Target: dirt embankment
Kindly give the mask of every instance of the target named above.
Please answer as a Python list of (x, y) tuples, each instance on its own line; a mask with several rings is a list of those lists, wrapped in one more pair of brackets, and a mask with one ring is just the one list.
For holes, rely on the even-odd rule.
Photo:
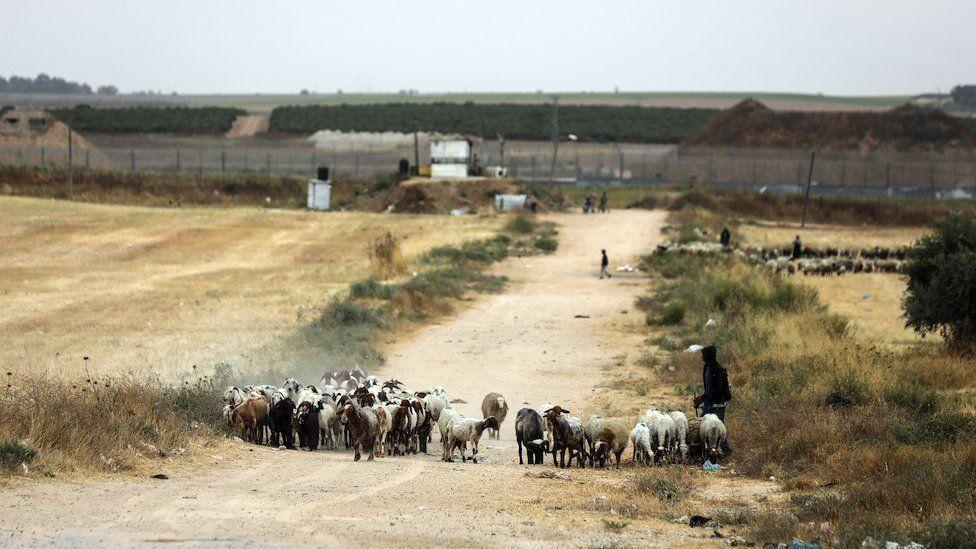
[(719, 147), (797, 149), (820, 148), (824, 149), (868, 151), (887, 150), (914, 152), (926, 152), (959, 149), (972, 150), (976, 145), (976, 138), (970, 128), (941, 111), (906, 105), (886, 112), (816, 112), (774, 111), (758, 101), (750, 99), (718, 114), (701, 130), (681, 143), (682, 147)]

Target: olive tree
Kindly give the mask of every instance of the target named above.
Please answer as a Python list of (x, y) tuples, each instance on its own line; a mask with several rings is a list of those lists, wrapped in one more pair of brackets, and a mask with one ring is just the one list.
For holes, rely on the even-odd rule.
[(902, 305), (907, 321), (906, 325), (922, 335), (938, 332), (950, 343), (965, 351), (971, 350), (976, 342), (976, 220), (958, 213), (953, 213), (935, 222), (933, 232), (917, 241), (909, 250), (907, 269), (907, 289)]

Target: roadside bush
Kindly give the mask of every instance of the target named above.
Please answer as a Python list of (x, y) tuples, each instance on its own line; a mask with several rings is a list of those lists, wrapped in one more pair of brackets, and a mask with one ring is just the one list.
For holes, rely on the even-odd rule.
[(507, 222), (505, 227), (506, 231), (516, 234), (524, 235), (533, 233), (537, 227), (537, 223), (533, 220), (524, 215), (518, 215), (513, 217)]
[(961, 350), (970, 351), (976, 343), (976, 266), (976, 221), (960, 214), (952, 214), (935, 222), (933, 234), (923, 237), (910, 249), (907, 270), (908, 284), (903, 306), (908, 326), (922, 335), (938, 332), (946, 339)]
[(532, 243), (535, 248), (545, 252), (554, 252), (558, 248), (558, 244), (557, 240), (549, 236), (540, 236)]
[(354, 299), (373, 299), (388, 300), (392, 298), (394, 292), (392, 287), (384, 284), (372, 278), (357, 281), (350, 284), (350, 297)]
[(0, 444), (0, 465), (9, 471), (15, 471), (23, 464), (30, 465), (38, 455), (38, 451), (33, 448), (27, 443), (20, 440), (8, 440)]

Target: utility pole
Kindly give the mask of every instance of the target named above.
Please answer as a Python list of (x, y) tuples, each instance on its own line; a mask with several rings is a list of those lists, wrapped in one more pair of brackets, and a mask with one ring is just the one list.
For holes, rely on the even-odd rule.
[(73, 199), (73, 138), (70, 126), (68, 129), (68, 189), (69, 199)]
[(414, 140), (414, 162), (415, 168), (417, 171), (418, 176), (419, 174), (419, 167), (420, 169), (419, 160), (419, 144), (418, 129), (415, 123)]
[(553, 187), (555, 181), (557, 168), (557, 159), (559, 138), (558, 127), (558, 95), (553, 95), (552, 100), (551, 131), (552, 149), (552, 161), (549, 179), (549, 187)]
[(802, 218), (801, 223), (801, 228), (804, 228), (807, 217), (808, 202), (809, 198), (812, 181), (816, 151), (814, 150), (811, 154), (808, 176), (804, 197)]

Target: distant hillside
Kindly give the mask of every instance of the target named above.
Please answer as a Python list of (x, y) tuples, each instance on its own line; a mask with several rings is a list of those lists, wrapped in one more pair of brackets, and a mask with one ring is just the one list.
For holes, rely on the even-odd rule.
[(976, 138), (970, 126), (938, 110), (905, 105), (885, 112), (809, 112), (775, 111), (756, 101), (750, 99), (718, 114), (698, 132), (683, 141), (682, 146), (734, 147), (739, 148), (816, 148), (846, 150), (936, 151), (951, 148), (973, 148), (976, 144)]

